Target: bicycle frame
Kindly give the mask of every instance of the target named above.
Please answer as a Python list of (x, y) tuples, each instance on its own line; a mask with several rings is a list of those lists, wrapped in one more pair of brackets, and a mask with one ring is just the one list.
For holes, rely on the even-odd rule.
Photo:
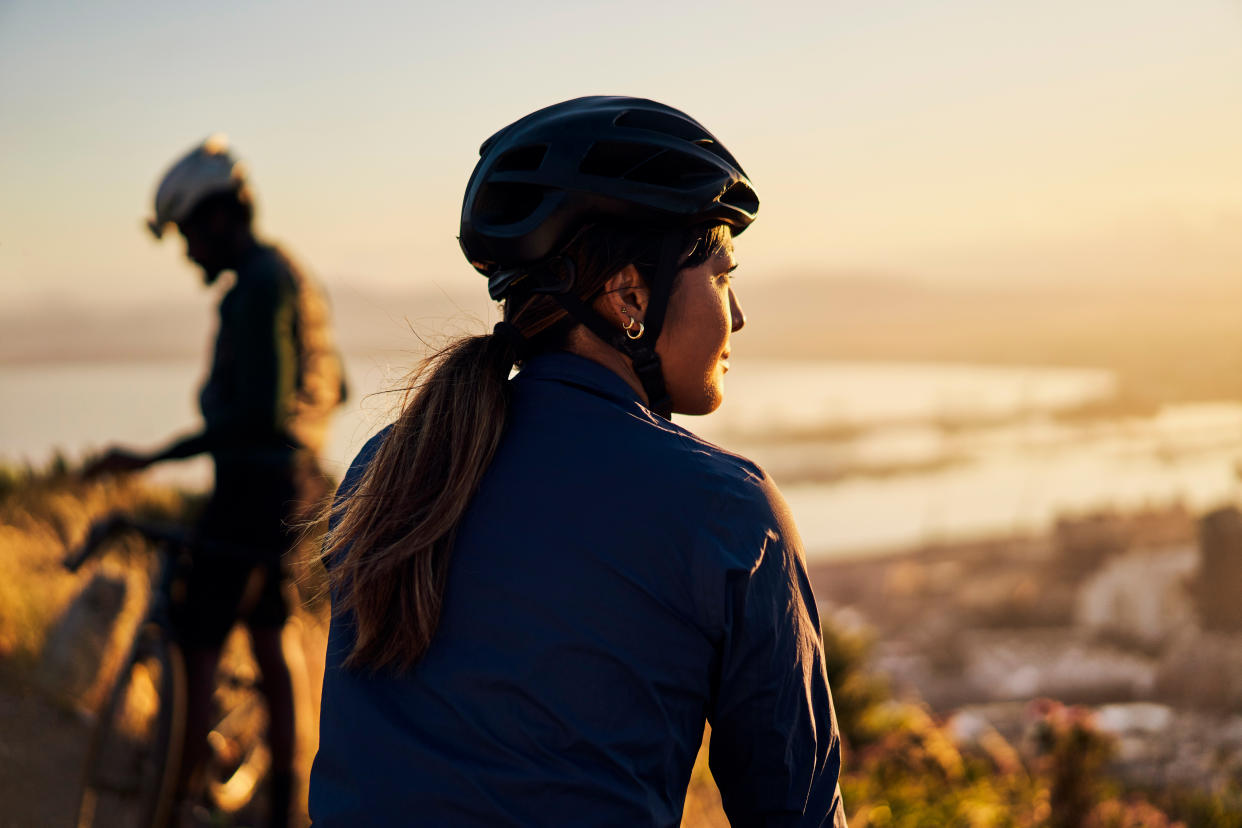
[[(155, 543), (159, 560), (151, 578), (151, 602), (138, 629), (92, 738), (79, 814), (79, 826), (99, 825), (95, 807), (101, 792), (115, 792), (99, 782), (103, 776), (97, 766), (110, 737), (114, 740), (131, 672), (138, 663), (153, 659), (159, 666), (160, 686), (156, 688), (159, 714), (151, 744), (158, 769), (144, 772), (151, 777), (146, 791), (137, 791), (133, 796), (141, 825), (163, 825), (171, 816), (174, 784), (179, 775), (183, 741), (186, 694), (184, 655), (171, 616), (172, 587), (181, 570), (177, 558), (181, 551), (202, 551), (229, 556), (248, 557), (243, 549), (197, 539), (183, 529), (134, 520), (116, 513), (93, 524), (85, 542), (64, 560), (65, 566), (73, 572), (98, 553), (107, 542), (121, 532), (134, 531)], [(256, 734), (229, 728), (235, 718), (248, 719), (237, 708), (225, 710), (209, 732), (209, 745), (228, 744), (241, 759), (229, 761), (222, 780), (210, 773), (207, 793), (215, 806), (224, 813), (236, 813), (249, 803), (270, 766), (270, 756), (261, 741), (252, 745), (237, 742), (253, 742)], [(257, 690), (255, 679), (224, 672), (217, 675), (217, 691), (253, 699)]]

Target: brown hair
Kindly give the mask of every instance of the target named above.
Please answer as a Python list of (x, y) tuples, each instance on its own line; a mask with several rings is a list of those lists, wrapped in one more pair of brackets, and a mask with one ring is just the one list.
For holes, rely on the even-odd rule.
[[(457, 528), (501, 440), (505, 428), (509, 394), (508, 377), (517, 357), (511, 342), (499, 335), (465, 336), (422, 362), (405, 391), (401, 412), (355, 489), (331, 507), (336, 525), (329, 535), (323, 553), (334, 595), (334, 614), (352, 613), (355, 637), (346, 666), (373, 670), (410, 668), (426, 651), (437, 628)], [(588, 304), (600, 295), (608, 279), (631, 262), (646, 279), (653, 270), (660, 237), (656, 231), (597, 225), (583, 230), (564, 252), (577, 266), (573, 293)], [(576, 323), (551, 296), (516, 290), (504, 301), (504, 318), (527, 338), (531, 352), (563, 349)], [(726, 248), (731, 235), (726, 225), (688, 230), (682, 268), (700, 264)]]

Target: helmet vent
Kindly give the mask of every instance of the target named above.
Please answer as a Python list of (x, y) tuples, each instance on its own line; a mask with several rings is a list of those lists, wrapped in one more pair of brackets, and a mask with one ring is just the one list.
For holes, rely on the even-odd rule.
[(592, 146), (580, 163), (579, 171), (585, 174), (622, 179), (664, 187), (683, 189), (695, 187), (707, 180), (711, 180), (720, 176), (720, 170), (702, 159), (674, 150), (654, 148), (647, 145), (624, 142), (601, 141)]
[(729, 187), (718, 199), (720, 203), (734, 207), (746, 213), (753, 215), (758, 211), (759, 201), (756, 192), (744, 181), (737, 181)]
[(681, 189), (692, 189), (704, 183), (721, 177), (720, 170), (704, 160), (673, 150), (665, 150), (637, 167), (627, 172), (624, 177), (629, 180), (658, 186)]
[(740, 169), (738, 163), (730, 153), (720, 144), (709, 138), (694, 142), (701, 148), (711, 153), (735, 168)]
[(477, 197), (475, 215), (484, 223), (496, 226), (501, 226), (519, 223), (533, 214), (543, 201), (544, 188), (527, 184), (504, 182), (494, 182), (483, 188)]
[(686, 119), (669, 113), (638, 109), (625, 111), (614, 120), (615, 126), (653, 131), (676, 137), (689, 142), (711, 141), (711, 135), (701, 128)]
[(610, 178), (622, 178), (631, 170), (641, 165), (659, 151), (647, 145), (626, 142), (600, 141), (592, 146), (585, 155), (579, 165), (579, 173)]
[(498, 159), (494, 168), (494, 172), (505, 172), (534, 171), (539, 168), (547, 152), (547, 144), (541, 144), (521, 147), (506, 152)]

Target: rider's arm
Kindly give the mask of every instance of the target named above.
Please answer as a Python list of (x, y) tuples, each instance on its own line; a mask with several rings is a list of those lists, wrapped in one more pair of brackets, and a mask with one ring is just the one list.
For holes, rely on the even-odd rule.
[(710, 767), (721, 793), (723, 805), (732, 825), (846, 825), (838, 787), (841, 758), (839, 736), (825, 670), (819, 622), (799, 538), (782, 497), (770, 486), (768, 529), (759, 542), (761, 549), (751, 568), (736, 568), (727, 577), (724, 604), (724, 634), (718, 684), (711, 707)]
[(157, 462), (165, 460), (187, 458), (207, 451), (211, 448), (206, 432), (204, 431), (179, 438), (160, 451), (151, 456), (150, 462)]

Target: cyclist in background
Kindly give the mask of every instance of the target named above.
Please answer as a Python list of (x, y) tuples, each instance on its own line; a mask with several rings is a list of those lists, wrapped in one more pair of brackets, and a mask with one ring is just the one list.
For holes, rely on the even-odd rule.
[(201, 268), (205, 285), (213, 285), (224, 272), (233, 271), (236, 279), (221, 300), (212, 367), (199, 397), (205, 428), (149, 455), (117, 447), (87, 467), (87, 475), (140, 470), (154, 463), (209, 453), (215, 465), (215, 487), (197, 530), (203, 538), (255, 550), (253, 561), (226, 560), (198, 552), (186, 581), (186, 599), (173, 607), (173, 620), (184, 645), (188, 677), (188, 706), (181, 782), (183, 796), (192, 802), (202, 790), (198, 771), (204, 760), (215, 670), (224, 640), (235, 621), (244, 620), (250, 631), (270, 713), (269, 738), (273, 761), (271, 825), (286, 826), (291, 808), (295, 730), (291, 677), (280, 644), (289, 609), (281, 589), (281, 558), (297, 540), (296, 525), (326, 492), (317, 457), (324, 444), (331, 413), (345, 397), (342, 364), (332, 338), (326, 299), (305, 273), (278, 248), (257, 238), (253, 230), (253, 200), (243, 166), (230, 154), (226, 138), (216, 135), (209, 138), (171, 166), (158, 187), (149, 228), (158, 240), (172, 224), (184, 238), (187, 258)]

